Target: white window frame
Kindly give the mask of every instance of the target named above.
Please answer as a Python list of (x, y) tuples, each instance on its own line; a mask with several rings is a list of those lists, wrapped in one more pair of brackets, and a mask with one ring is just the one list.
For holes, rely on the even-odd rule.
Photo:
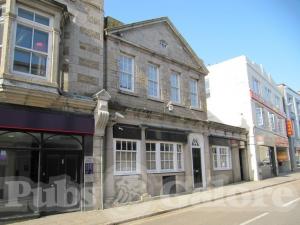
[[(141, 173), (141, 169), (140, 148), (140, 140), (131, 139), (127, 139), (116, 138), (114, 139), (113, 140), (114, 161), (114, 175), (136, 175)], [(116, 156), (117, 152), (121, 152), (124, 150), (116, 150), (116, 145), (117, 141), (126, 142), (136, 142), (136, 164), (135, 166), (136, 170), (120, 171), (117, 170), (117, 160), (116, 162), (117, 157)], [(130, 152), (126, 150), (125, 150), (124, 152)]]
[[(170, 100), (174, 103), (180, 104), (181, 102), (181, 86), (180, 77), (180, 73), (174, 71), (171, 73), (170, 80), (170, 89), (171, 87), (170, 94)], [(176, 77), (176, 86), (172, 86), (172, 78), (175, 77)], [(173, 91), (175, 91), (174, 94), (175, 92), (178, 97), (178, 100), (174, 100), (173, 97)]]
[[(192, 77), (189, 81), (189, 89), (190, 103), (192, 108), (198, 108), (196, 109), (200, 108), (199, 99), (198, 84), (198, 80), (196, 79), (192, 79)], [(192, 97), (195, 97), (196, 99), (196, 105), (193, 105), (192, 102)], [(195, 85), (195, 92), (192, 91), (194, 91), (193, 89), (193, 85)]]
[[(150, 173), (164, 173), (183, 172), (184, 170), (184, 150), (183, 145), (184, 144), (175, 142), (159, 141), (146, 141), (146, 145), (148, 143), (155, 143), (155, 145), (156, 151), (155, 149), (156, 169), (154, 170), (149, 170), (147, 167), (147, 172)], [(173, 145), (173, 160), (172, 158), (173, 164), (173, 169), (162, 169), (161, 166), (161, 156), (160, 145), (162, 144), (166, 144)], [(183, 168), (178, 168), (178, 155), (182, 155), (181, 156), (181, 167)], [(180, 154), (178, 154), (178, 145), (182, 146), (181, 147), (181, 151)], [(147, 156), (146, 154), (146, 162), (148, 161)], [(145, 144), (145, 148), (146, 150), (146, 146)]]
[(271, 102), (271, 99), (272, 93), (270, 89), (271, 88), (269, 88), (265, 86), (264, 89), (264, 93), (263, 98), (264, 96), (265, 101), (270, 102)]
[[(264, 126), (264, 117), (263, 110), (265, 110), (261, 107), (257, 105), (255, 107), (256, 113), (255, 111), (256, 115), (256, 122), (257, 126), (262, 127)], [(258, 114), (259, 116), (261, 118), (258, 118)]]
[[(160, 99), (160, 79), (159, 70), (159, 66), (156, 66), (158, 65), (152, 63), (148, 63), (147, 75), (148, 79), (148, 96), (152, 98), (155, 98)], [(150, 89), (149, 83), (151, 82), (157, 85), (157, 93), (154, 94), (156, 95), (151, 95), (149, 92), (149, 87)], [(150, 77), (150, 67), (154, 67), (153, 68), (156, 72), (156, 80), (151, 80)]]
[(260, 84), (259, 80), (254, 77), (252, 79), (252, 84), (253, 92), (258, 95), (261, 95)]
[[(153, 142), (148, 142), (144, 143), (146, 144), (145, 148), (146, 152), (146, 167), (148, 172), (154, 172), (158, 170), (158, 169), (157, 166), (158, 168), (157, 160), (158, 162), (157, 156), (158, 158), (157, 151), (157, 143)], [(148, 162), (155, 162), (155, 169), (151, 169), (153, 168), (149, 169), (148, 166)], [(151, 151), (147, 150), (147, 144), (150, 144), (150, 149), (152, 144), (153, 145), (154, 143), (155, 149), (154, 151), (150, 150)], [(155, 157), (154, 161), (150, 156), (150, 160), (148, 157), (149, 152), (150, 154), (152, 153), (154, 152)]]
[(275, 103), (275, 107), (277, 107), (277, 109), (281, 109), (281, 105), (280, 98), (278, 95), (275, 95), (274, 99)]
[[(37, 10), (32, 9), (22, 5), (18, 5), (16, 8), (16, 13), (17, 17), (15, 22), (13, 24), (13, 31), (14, 29), (13, 38), (13, 45), (11, 57), (11, 71), (15, 74), (23, 76), (32, 77), (36, 79), (50, 80), (50, 76), (52, 64), (52, 60), (53, 38), (53, 22), (54, 18), (53, 17), (42, 12)], [(19, 71), (14, 70), (14, 63), (15, 49), (17, 48), (28, 52), (35, 53), (47, 56), (46, 65), (46, 74), (45, 76), (41, 76), (29, 73), (26, 73)], [(48, 33), (48, 48), (47, 53), (39, 51), (33, 49), (29, 49), (22, 47), (20, 47), (16, 46), (16, 40), (17, 26), (18, 24), (32, 28), (33, 30), (37, 30)], [(48, 18), (49, 20), (49, 26), (44, 25), (18, 16), (18, 12), (19, 8)]]
[[(135, 65), (135, 58), (132, 56), (122, 53), (118, 56), (118, 66), (119, 84), (119, 89), (123, 91), (130, 92), (134, 92), (135, 86), (135, 69), (134, 71)], [(130, 73), (127, 71), (123, 70), (120, 65), (121, 63), (121, 57), (125, 57), (131, 59), (132, 61), (131, 69), (132, 73)], [(122, 87), (121, 86), (121, 77), (123, 73), (131, 76), (131, 86), (132, 88), (130, 89)]]
[[(227, 146), (220, 146), (214, 145), (211, 147), (211, 151), (213, 156), (213, 169), (216, 171), (228, 170), (232, 170), (232, 158), (231, 149)], [(225, 149), (227, 152), (226, 157), (228, 167), (222, 167), (221, 162), (221, 149)], [(217, 167), (215, 164), (215, 157), (217, 161)], [(216, 153), (213, 152), (213, 149), (216, 149)]]
[(273, 132), (276, 132), (276, 121), (275, 114), (270, 112), (268, 112), (268, 116), (269, 120), (270, 128)]

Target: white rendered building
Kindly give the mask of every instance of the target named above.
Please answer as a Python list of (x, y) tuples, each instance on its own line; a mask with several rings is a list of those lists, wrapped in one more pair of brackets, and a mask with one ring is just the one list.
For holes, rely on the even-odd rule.
[(283, 100), (282, 95), (272, 78), (264, 70), (262, 66), (254, 63), (244, 56), (240, 56), (208, 67), (210, 72), (206, 79), (207, 93), (208, 119), (214, 121), (245, 128), (249, 131), (249, 141), (248, 145), (249, 153), (250, 177), (254, 180), (264, 179), (269, 177), (276, 176), (281, 172), (285, 172), (290, 171), (290, 160), (288, 148), (288, 140), (286, 132), (285, 122), (286, 116), (284, 112)]

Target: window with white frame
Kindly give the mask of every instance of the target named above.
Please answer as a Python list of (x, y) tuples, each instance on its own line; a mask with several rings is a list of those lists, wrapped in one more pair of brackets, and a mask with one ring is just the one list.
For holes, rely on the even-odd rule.
[(138, 171), (138, 161), (137, 161), (139, 149), (139, 141), (135, 140), (118, 139), (114, 139), (115, 162), (115, 172), (118, 174), (137, 173)]
[(175, 72), (174, 71), (171, 75), (170, 82), (171, 80), (171, 101), (175, 103), (180, 103), (181, 100), (180, 95), (180, 77), (179, 73)]
[(151, 171), (155, 171), (157, 169), (156, 164), (156, 158), (157, 160), (156, 153), (156, 143), (146, 143), (146, 156), (147, 166), (147, 170)]
[(151, 142), (147, 142), (146, 145), (146, 152), (147, 170), (150, 172), (174, 172), (183, 171), (184, 166), (183, 163), (183, 151), (182, 144), (176, 143)]
[(260, 95), (260, 82), (255, 78), (253, 78), (253, 85), (252, 89), (253, 87), (253, 92), (258, 95)]
[(268, 87), (264, 87), (264, 97), (265, 101), (271, 102), (271, 91)]
[(121, 54), (123, 55), (120, 55), (118, 60), (119, 74), (119, 88), (122, 90), (134, 92), (134, 61), (133, 57), (127, 55)]
[(261, 127), (264, 126), (263, 110), (263, 108), (257, 105), (256, 106), (256, 122), (257, 126)]
[(288, 96), (287, 99), (288, 97), (288, 105), (289, 111), (290, 113), (294, 113), (295, 112), (294, 107), (294, 101), (292, 96)]
[(51, 29), (52, 31), (51, 22), (51, 17), (45, 15), (41, 13), (26, 9), (22, 7), (18, 7), (17, 12), (16, 32), (15, 37), (14, 55), (13, 62), (13, 71), (24, 74), (40, 76), (41, 77), (46, 77), (48, 72), (47, 73), (50, 62), (51, 54), (50, 50), (51, 48)]
[(276, 131), (276, 119), (274, 113), (268, 112), (269, 120), (270, 128), (272, 131)]
[(159, 85), (159, 77), (158, 66), (153, 64), (149, 64), (148, 67), (148, 96), (156, 98), (159, 98), (160, 96), (159, 90), (160, 92)]
[(232, 169), (232, 165), (231, 152), (230, 148), (225, 146), (212, 146), (213, 158), (213, 164), (214, 170), (230, 170)]
[(182, 162), (183, 154), (182, 149), (182, 145), (178, 144), (177, 145), (177, 168), (178, 170), (182, 170), (183, 169)]
[(2, 53), (3, 37), (4, 22), (3, 13), (4, 15), (4, 10), (5, 10), (4, 6), (1, 6), (0, 4), (0, 63), (1, 65)]
[(284, 120), (279, 117), (277, 119), (277, 123), (278, 133), (282, 135), (284, 135), (284, 123), (283, 125), (284, 121)]
[(275, 105), (277, 109), (281, 109), (280, 98), (279, 96), (275, 95)]
[(210, 83), (209, 78), (205, 78), (205, 87), (206, 97), (209, 98), (210, 96)]
[(160, 146), (160, 150), (161, 166), (161, 170), (174, 170), (174, 148), (173, 144), (165, 143), (161, 143)]
[(198, 86), (198, 81), (195, 79), (191, 79), (189, 82), (190, 101), (191, 107), (195, 108), (199, 108), (199, 103)]

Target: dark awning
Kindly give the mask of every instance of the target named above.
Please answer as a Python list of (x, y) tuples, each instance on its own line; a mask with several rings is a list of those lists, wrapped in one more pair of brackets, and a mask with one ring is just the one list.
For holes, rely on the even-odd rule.
[(15, 105), (0, 105), (0, 129), (14, 129), (31, 131), (52, 132), (67, 133), (71, 134), (94, 135), (94, 119), (93, 115), (81, 115), (72, 113), (55, 111), (44, 109), (28, 107), (22, 107)]

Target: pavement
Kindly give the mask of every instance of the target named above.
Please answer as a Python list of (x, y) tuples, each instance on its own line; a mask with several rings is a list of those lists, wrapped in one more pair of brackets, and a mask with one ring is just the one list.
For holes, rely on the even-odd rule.
[(106, 209), (104, 210), (97, 210), (85, 212), (75, 212), (55, 215), (14, 223), (8, 223), (15, 225), (83, 225), (112, 225), (126, 223), (163, 214), (165, 214), (173, 211), (186, 209), (189, 207), (196, 206), (200, 204), (210, 203), (215, 201), (233, 197), (243, 194), (250, 194), (256, 191), (266, 189), (280, 185), (286, 184), (297, 181), (300, 181), (300, 172), (287, 174), (281, 176), (260, 181), (245, 182), (211, 189), (200, 192), (196, 192), (189, 194), (185, 194), (177, 196), (157, 199), (144, 202)]
[(171, 212), (142, 219), (123, 224), (121, 225), (156, 225), (160, 224), (167, 225), (181, 225), (185, 224), (192, 225), (264, 225), (268, 224), (277, 225), (300, 225), (300, 180), (296, 181), (290, 182), (247, 193), (226, 198), (211, 202), (200, 204)]

